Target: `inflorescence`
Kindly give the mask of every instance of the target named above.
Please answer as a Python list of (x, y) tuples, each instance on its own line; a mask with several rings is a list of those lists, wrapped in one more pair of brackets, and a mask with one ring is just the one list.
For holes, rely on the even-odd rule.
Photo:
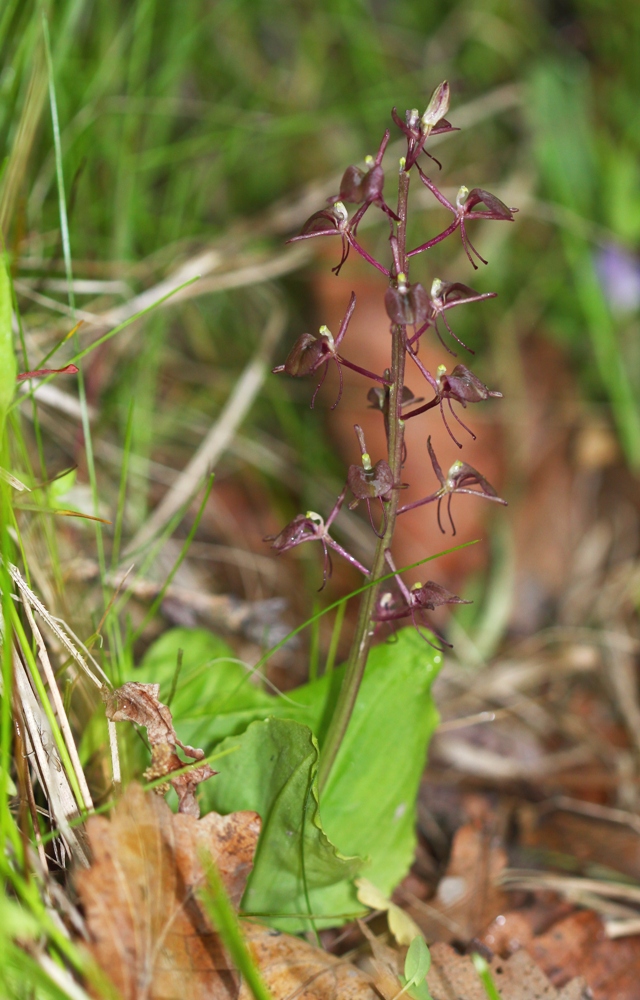
[[(466, 227), (475, 220), (513, 221), (515, 211), (484, 189), (460, 187), (454, 204), (444, 196), (419, 162), (423, 154), (441, 166), (425, 147), (430, 137), (457, 130), (446, 119), (449, 107), (449, 85), (445, 82), (437, 87), (423, 116), (415, 108), (406, 112), (404, 121), (393, 108), (392, 119), (406, 138), (406, 151), (400, 162), (398, 207), (395, 211), (385, 202), (383, 159), (391, 135), (387, 128), (375, 157), (366, 157), (364, 169), (353, 164), (345, 172), (337, 195), (328, 199), (328, 207), (314, 213), (289, 242), (325, 236), (340, 236), (342, 256), (332, 272), (339, 274), (352, 250), (390, 280), (384, 301), (393, 339), (391, 365), (380, 375), (349, 361), (341, 351), (356, 304), (353, 292), (336, 337), (323, 325), (316, 336), (305, 332), (296, 341), (283, 364), (272, 369), (295, 377), (320, 376), (311, 400), (312, 407), (332, 361), (339, 372), (339, 392), (332, 408), (338, 405), (343, 391), (343, 365), (374, 382), (367, 395), (370, 405), (382, 413), (387, 437), (388, 456), (372, 463), (361, 427), (355, 425), (362, 461), (349, 467), (347, 482), (326, 520), (312, 510), (297, 516), (270, 541), (279, 554), (311, 540), (320, 542), (324, 555), (323, 588), (331, 572), (331, 551), (340, 554), (367, 578), (378, 579), (383, 568), (395, 574), (396, 589), (377, 592), (368, 613), (371, 624), (410, 617), (418, 628), (425, 613), (441, 605), (467, 603), (433, 581), (407, 588), (393, 563), (390, 546), (397, 515), (436, 502), (438, 526), (445, 531), (440, 510), (445, 499), (452, 534), (457, 533), (450, 509), (454, 494), (471, 494), (504, 505), (491, 484), (466, 462), (456, 461), (444, 475), (428, 436), (427, 450), (440, 487), (431, 494), (404, 506), (399, 505), (402, 466), (406, 459), (405, 422), (438, 407), (450, 438), (461, 447), (446, 419), (444, 402), (457, 423), (475, 439), (453, 408), (453, 402), (463, 407), (499, 396), (463, 364), (457, 363), (450, 372), (441, 364), (433, 375), (418, 357), (421, 338), (431, 328), (450, 355), (457, 355), (443, 338), (443, 328), (458, 346), (473, 353), (453, 332), (447, 315), (451, 309), (495, 297), (494, 292), (480, 293), (464, 283), (433, 280), (430, 290), (409, 281), (408, 261), (459, 231), (464, 250), (474, 269), (487, 262), (471, 242)], [(445, 230), (409, 251), (405, 246), (410, 173), (415, 172), (421, 182), (454, 217)], [(372, 529), (380, 540), (374, 567), (369, 570), (332, 537), (330, 530), (348, 494), (351, 510), (364, 501)], [(390, 266), (386, 266), (364, 250), (357, 237), (358, 225), (372, 205), (384, 214), (389, 224)], [(426, 402), (414, 396), (403, 380), (406, 358), (417, 369), (434, 395)], [(359, 205), (350, 219), (347, 204)], [(428, 630), (439, 635), (430, 623)]]

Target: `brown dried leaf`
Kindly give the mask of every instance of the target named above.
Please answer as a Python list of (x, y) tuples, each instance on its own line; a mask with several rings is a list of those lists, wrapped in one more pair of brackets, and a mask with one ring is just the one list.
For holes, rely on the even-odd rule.
[(436, 919), (438, 914), (442, 915), (442, 922), (433, 919), (433, 926), (427, 926), (428, 916), (421, 917), (411, 908), (411, 913), (421, 926), (430, 940), (470, 940), (505, 908), (506, 896), (495, 884), (507, 861), (506, 853), (489, 831), (469, 822), (458, 829), (454, 838), (450, 859), (445, 875), (440, 881), (435, 898), (429, 901), (428, 907)]
[[(384, 998), (393, 985), (391, 979), (383, 984), (376, 975), (370, 976), (357, 967), (296, 938), (255, 924), (247, 923), (243, 928), (263, 977), (277, 1000), (379, 1000), (379, 995)], [(496, 957), (491, 964), (491, 974), (503, 1000), (584, 1000), (588, 997), (583, 980), (574, 979), (559, 993), (525, 950), (519, 951), (506, 961)], [(427, 977), (427, 984), (434, 1000), (487, 1000), (484, 988), (469, 955), (460, 955), (446, 943), (437, 943), (431, 947), (432, 965)], [(252, 1000), (250, 992), (243, 983), (238, 1000)], [(391, 957), (385, 954), (384, 962), (391, 978)], [(400, 953), (395, 953), (398, 964), (403, 965)], [(400, 988), (396, 979), (394, 997)], [(377, 959), (380, 954), (376, 941)]]
[[(585, 1000), (589, 996), (583, 980), (575, 979), (559, 993), (529, 955), (523, 951), (518, 951), (505, 961), (496, 957), (491, 964), (491, 975), (502, 1000)], [(434, 1000), (486, 1000), (485, 990), (469, 956), (460, 955), (446, 943), (437, 943), (431, 947), (432, 965), (427, 977), (427, 984)]]
[[(170, 708), (159, 701), (159, 684), (128, 682), (108, 695), (106, 699), (106, 715), (111, 722), (128, 721), (145, 727), (152, 750), (152, 761), (144, 776), (151, 780), (167, 775), (185, 766), (175, 751), (178, 746), (187, 756), (195, 760), (204, 759), (204, 751), (184, 744), (178, 738), (174, 728)], [(179, 797), (179, 813), (186, 813), (198, 819), (200, 812), (195, 793), (198, 784), (217, 773), (207, 763), (171, 778), (170, 782)], [(157, 786), (156, 791), (162, 796), (167, 790), (167, 784)]]
[(217, 936), (197, 898), (197, 890), (204, 884), (205, 874), (199, 857), (204, 850), (215, 860), (229, 896), (237, 907), (251, 869), (261, 821), (254, 812), (237, 812), (225, 817), (212, 812), (200, 820), (188, 815), (174, 815), (164, 801), (143, 791), (139, 785), (132, 783), (109, 819), (93, 815), (87, 822), (87, 832), (93, 856), (92, 868), (76, 873), (76, 884), (92, 940), (90, 949), (99, 966), (109, 975), (125, 1000), (234, 1000), (238, 991), (238, 975), (230, 968)]
[(640, 944), (637, 936), (611, 940), (607, 938), (602, 921), (594, 912), (588, 910), (573, 913), (556, 923), (545, 933), (534, 938), (528, 949), (536, 960), (554, 982), (561, 984), (570, 976), (579, 973), (584, 976), (596, 1000), (638, 1000), (640, 978)]
[(402, 984), (399, 977), (404, 965), (399, 952), (385, 944), (373, 933), (363, 921), (359, 920), (357, 922), (361, 932), (368, 942), (371, 948), (372, 956), (370, 961), (374, 982), (377, 989), (382, 995), (385, 1000), (393, 1000), (402, 988)]
[[(297, 938), (256, 924), (247, 922), (242, 926), (263, 978), (276, 1000), (381, 1000), (369, 976), (355, 966)], [(238, 1000), (253, 1000), (251, 993), (243, 981)]]

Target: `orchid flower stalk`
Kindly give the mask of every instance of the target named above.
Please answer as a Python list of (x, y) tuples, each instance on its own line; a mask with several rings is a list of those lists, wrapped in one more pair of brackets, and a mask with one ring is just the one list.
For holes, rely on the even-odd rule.
[[(406, 151), (399, 163), (397, 206), (393, 210), (385, 199), (383, 162), (391, 133), (386, 129), (375, 157), (366, 157), (364, 168), (352, 164), (344, 173), (338, 194), (328, 199), (328, 206), (315, 212), (289, 242), (339, 235), (343, 251), (333, 271), (338, 276), (352, 250), (390, 281), (383, 300), (391, 332), (389, 366), (381, 375), (346, 359), (342, 349), (357, 302), (353, 291), (336, 337), (323, 325), (317, 334), (300, 334), (284, 362), (273, 371), (296, 377), (320, 375), (311, 402), (312, 407), (332, 361), (338, 368), (340, 387), (334, 408), (343, 394), (342, 367), (348, 367), (373, 383), (366, 398), (383, 416), (387, 442), (387, 456), (369, 456), (362, 428), (355, 424), (362, 462), (349, 468), (343, 490), (326, 518), (312, 510), (297, 516), (270, 541), (278, 554), (310, 541), (320, 542), (324, 556), (323, 587), (331, 573), (331, 552), (344, 558), (372, 583), (362, 594), (355, 633), (335, 709), (322, 748), (319, 773), (321, 791), (326, 784), (351, 718), (374, 634), (380, 625), (409, 617), (426, 641), (431, 642), (422, 629), (446, 642), (424, 616), (440, 605), (466, 603), (433, 580), (408, 589), (394, 565), (391, 546), (399, 514), (435, 503), (440, 530), (445, 531), (440, 512), (445, 500), (452, 532), (451, 502), (454, 494), (474, 495), (499, 504), (505, 503), (482, 474), (460, 460), (444, 475), (428, 436), (427, 449), (439, 485), (432, 495), (401, 505), (402, 474), (407, 452), (404, 435), (406, 421), (439, 409), (450, 438), (461, 448), (445, 418), (444, 401), (457, 422), (473, 436), (452, 407), (482, 402), (502, 394), (489, 388), (463, 364), (457, 364), (449, 374), (442, 364), (433, 375), (418, 356), (421, 340), (432, 329), (449, 354), (456, 354), (443, 340), (440, 323), (459, 347), (468, 350), (450, 326), (447, 314), (451, 309), (493, 298), (494, 292), (478, 292), (462, 282), (433, 279), (429, 291), (409, 278), (410, 260), (458, 232), (465, 252), (474, 269), (487, 262), (471, 242), (466, 226), (476, 220), (513, 221), (515, 211), (485, 189), (461, 186), (454, 205), (441, 192), (420, 163), (423, 155), (440, 165), (426, 149), (430, 136), (456, 131), (447, 119), (450, 98), (449, 85), (445, 80), (435, 90), (422, 116), (416, 108), (407, 111), (403, 120), (393, 108), (392, 119), (406, 139)], [(454, 217), (446, 228), (414, 248), (407, 247), (407, 225), (411, 179), (414, 175)], [(371, 526), (378, 540), (370, 567), (363, 566), (334, 536), (334, 523), (347, 496), (350, 509), (364, 502)], [(356, 234), (364, 214), (372, 208), (382, 212), (389, 225), (389, 261), (379, 261), (362, 246)], [(404, 382), (407, 364), (424, 379), (432, 398), (417, 398)], [(396, 579), (396, 594), (375, 584), (390, 568)], [(359, 205), (350, 219), (347, 204)]]

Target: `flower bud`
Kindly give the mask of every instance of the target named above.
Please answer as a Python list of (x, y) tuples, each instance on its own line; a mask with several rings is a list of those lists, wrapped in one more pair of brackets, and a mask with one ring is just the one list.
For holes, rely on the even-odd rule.
[(450, 99), (450, 89), (447, 81), (443, 81), (434, 91), (427, 107), (421, 119), (421, 127), (423, 131), (431, 130), (448, 112)]

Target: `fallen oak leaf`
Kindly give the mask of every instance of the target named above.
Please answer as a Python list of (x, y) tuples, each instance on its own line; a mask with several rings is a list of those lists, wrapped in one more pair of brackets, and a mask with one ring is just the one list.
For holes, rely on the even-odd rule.
[(91, 938), (89, 949), (98, 965), (109, 975), (124, 1000), (236, 1000), (240, 979), (232, 968), (199, 900), (198, 891), (207, 883), (201, 857), (205, 855), (214, 860), (230, 900), (237, 908), (250, 872), (261, 825), (257, 813), (237, 812), (224, 817), (214, 812), (199, 820), (189, 815), (173, 814), (164, 801), (143, 791), (139, 785), (131, 784), (109, 819), (92, 815), (85, 825), (94, 861), (90, 868), (76, 873), (76, 884)]
[[(577, 978), (568, 983), (561, 991), (556, 989), (535, 962), (524, 950), (516, 952), (505, 961), (495, 956), (489, 966), (490, 974), (501, 1000), (586, 1000), (590, 995), (583, 979)], [(451, 946), (442, 941), (431, 946), (432, 963), (427, 976), (427, 986), (434, 1000), (487, 1000), (487, 994), (470, 955), (459, 955)]]
[[(386, 997), (388, 989), (380, 983), (376, 975), (370, 976), (360, 968), (295, 937), (252, 923), (244, 923), (245, 936), (264, 979), (276, 1000), (379, 1000), (380, 996)], [(559, 991), (554, 987), (531, 957), (524, 951), (518, 951), (505, 961), (495, 956), (489, 967), (491, 976), (502, 1000), (588, 1000), (589, 993), (582, 978), (574, 978)], [(487, 1000), (487, 994), (470, 955), (460, 955), (450, 945), (440, 942), (430, 947), (431, 964), (418, 995), (430, 996), (432, 1000)], [(253, 1000), (249, 991), (243, 982), (238, 1000)], [(398, 964), (402, 962), (401, 954), (397, 953)], [(398, 982), (396, 996), (401, 992)]]
[[(145, 771), (145, 777), (152, 780), (169, 775), (169, 782), (176, 792), (179, 800), (179, 812), (199, 818), (200, 812), (195, 793), (198, 785), (217, 773), (207, 763), (172, 776), (172, 772), (180, 771), (185, 763), (176, 752), (178, 747), (193, 760), (204, 760), (205, 751), (182, 743), (176, 735), (170, 708), (159, 701), (160, 684), (128, 682), (107, 695), (105, 708), (107, 718), (112, 722), (129, 721), (146, 728), (152, 752), (151, 766)], [(168, 789), (166, 782), (156, 786), (157, 793), (163, 796)]]
[[(243, 931), (256, 963), (266, 984), (276, 1000), (380, 1000), (380, 995), (372, 977), (354, 965), (298, 938), (254, 923), (243, 921)], [(238, 1000), (254, 1000), (245, 982), (241, 986)]]

